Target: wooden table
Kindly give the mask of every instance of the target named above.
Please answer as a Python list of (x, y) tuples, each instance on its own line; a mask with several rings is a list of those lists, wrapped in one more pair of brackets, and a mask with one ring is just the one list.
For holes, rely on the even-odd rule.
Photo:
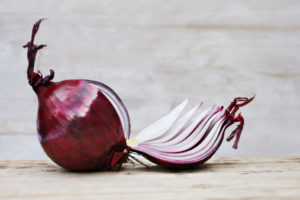
[(223, 199), (295, 199), (300, 200), (300, 157), (273, 157), (263, 158), (215, 158), (196, 169), (187, 171), (170, 171), (153, 165), (148, 169), (141, 165), (134, 165), (126, 164), (121, 171), (81, 173), (75, 173), (66, 171), (49, 161), (0, 161), (0, 199), (70, 199), (138, 199)]

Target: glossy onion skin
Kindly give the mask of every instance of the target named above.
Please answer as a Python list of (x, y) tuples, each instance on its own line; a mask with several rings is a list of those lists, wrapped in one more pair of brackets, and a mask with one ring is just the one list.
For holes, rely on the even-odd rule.
[(120, 168), (127, 157), (128, 148), (119, 116), (111, 103), (95, 86), (84, 80), (67, 80), (58, 83), (52, 82), (44, 86), (38, 87), (36, 91), (39, 103), (37, 124), (39, 140), (46, 154), (57, 164), (69, 170), (80, 171), (87, 171), (103, 169)]

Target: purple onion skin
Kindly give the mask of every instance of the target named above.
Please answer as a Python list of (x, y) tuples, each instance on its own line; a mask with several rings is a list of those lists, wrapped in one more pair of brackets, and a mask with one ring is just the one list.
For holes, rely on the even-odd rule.
[(45, 86), (41, 86), (36, 89), (39, 103), (37, 124), (38, 128), (38, 135), (42, 146), (47, 155), (57, 164), (67, 169), (77, 171), (86, 171), (103, 169), (120, 168), (124, 159), (126, 159), (128, 149), (124, 135), (122, 125), (118, 115), (110, 101), (95, 87), (86, 81), (80, 80), (67, 80), (57, 83), (51, 82)]
[(163, 160), (149, 155), (145, 153), (134, 149), (129, 149), (133, 152), (135, 152), (141, 155), (147, 159), (148, 160), (162, 167), (173, 170), (186, 170), (195, 168), (204, 163), (212, 157), (217, 150), (219, 148), (215, 149), (214, 153), (211, 153), (209, 156), (202, 160), (195, 162), (184, 164), (179, 164), (172, 162), (167, 161), (169, 160)]
[(138, 150), (132, 149), (130, 149), (130, 151), (135, 152), (141, 155), (147, 159), (148, 160), (158, 165), (168, 169), (175, 170), (184, 170), (191, 169), (195, 168), (204, 163), (211, 158), (218, 149), (220, 146), (224, 137), (224, 135), (222, 135), (221, 138), (222, 138), (219, 143), (217, 147), (211, 152), (210, 152), (208, 156), (203, 159), (200, 160), (195, 162), (180, 164), (166, 160), (160, 159), (149, 155), (144, 152)]
[[(50, 69), (50, 75), (44, 77), (40, 72), (34, 72), (34, 68), (35, 58), (38, 51), (47, 45), (34, 45), (34, 39), (42, 20), (40, 20), (33, 25), (31, 41), (22, 47), (28, 48), (27, 58), (28, 57), (28, 65), (27, 74), (29, 83), (37, 95), (39, 104), (38, 109), (37, 127), (39, 139), (42, 146), (47, 155), (57, 164), (66, 169), (76, 171), (87, 171), (116, 168), (120, 169), (123, 162), (127, 159), (129, 147), (127, 147), (122, 124), (115, 108), (107, 98), (95, 85), (104, 85), (95, 81), (83, 80), (67, 80), (59, 82), (53, 82), (54, 71)], [(115, 98), (119, 98), (115, 93)]]

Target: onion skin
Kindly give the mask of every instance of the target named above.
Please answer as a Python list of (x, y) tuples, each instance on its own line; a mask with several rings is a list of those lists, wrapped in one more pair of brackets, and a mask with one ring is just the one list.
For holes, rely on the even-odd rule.
[(86, 81), (78, 80), (68, 80), (63, 82), (49, 84), (45, 87), (40, 87), (36, 90), (39, 102), (37, 125), (38, 125), (38, 133), (41, 144), (44, 150), (51, 159), (59, 165), (69, 170), (84, 171), (103, 169), (109, 169), (113, 167), (119, 168), (122, 163), (120, 158), (112, 163), (113, 158), (124, 152), (125, 157), (127, 150), (126, 142), (120, 120), (115, 110), (107, 98), (96, 88)]
[(39, 104), (38, 108), (37, 127), (39, 140), (46, 154), (57, 164), (66, 169), (76, 171), (87, 171), (116, 168), (120, 169), (123, 162), (127, 159), (128, 153), (128, 149), (121, 122), (117, 112), (111, 103), (107, 98), (94, 84), (102, 84), (94, 81), (84, 80), (67, 80), (59, 82), (53, 82), (54, 72), (52, 69), (49, 75), (45, 77), (39, 72), (34, 72), (34, 64), (37, 51), (46, 46), (44, 45), (35, 46), (34, 42), (34, 38), (42, 21), (40, 19), (33, 28), (31, 41), (24, 45), (24, 48), (28, 48), (28, 53), (27, 55), (29, 64), (27, 72), (29, 83), (37, 95)]

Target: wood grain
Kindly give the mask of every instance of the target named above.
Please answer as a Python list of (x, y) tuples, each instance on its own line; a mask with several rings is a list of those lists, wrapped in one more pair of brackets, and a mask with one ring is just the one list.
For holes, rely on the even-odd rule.
[(134, 166), (126, 164), (121, 171), (105, 172), (77, 173), (68, 172), (48, 161), (0, 161), (0, 199), (52, 199), (152, 199), (226, 199), (230, 200), (235, 199), (293, 199), (298, 200), (300, 197), (300, 157), (261, 157), (257, 158), (224, 158), (214, 159), (194, 170), (180, 171), (170, 171), (153, 165), (148, 169), (138, 164)]

